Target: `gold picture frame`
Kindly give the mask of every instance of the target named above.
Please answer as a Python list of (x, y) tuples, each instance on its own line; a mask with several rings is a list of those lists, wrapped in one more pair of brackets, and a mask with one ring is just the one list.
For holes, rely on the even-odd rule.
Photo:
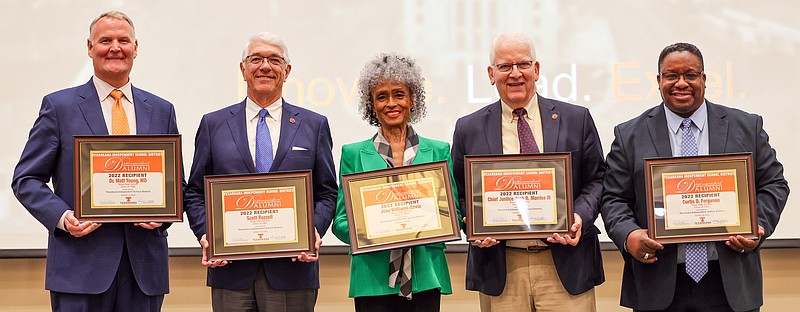
[(727, 240), (730, 236), (741, 235), (747, 238), (757, 238), (757, 224), (752, 157), (751, 153), (645, 159), (648, 224), (648, 236), (661, 243), (678, 243)]
[(206, 238), (209, 244), (209, 260), (232, 260), (295, 257), (303, 253), (313, 256), (316, 252), (315, 247), (314, 208), (312, 182), (312, 174), (310, 170), (270, 173), (205, 176), (205, 184), (206, 224)]
[(465, 156), (465, 189), (467, 224), (466, 229), (468, 241), (481, 240), (489, 237), (497, 239), (533, 239), (550, 237), (554, 233), (567, 234), (571, 233), (570, 228), (574, 222), (573, 209), (571, 153), (541, 153), (539, 154), (477, 155)]
[(74, 210), (75, 215), (79, 220), (105, 223), (118, 222), (183, 222), (183, 209), (181, 135), (114, 135), (112, 136), (74, 136), (75, 205)]
[(429, 163), (344, 175), (342, 179), (349, 230), (352, 254), (356, 254), (442, 242), (460, 240), (458, 215), (454, 203), (450, 172), (446, 160)]

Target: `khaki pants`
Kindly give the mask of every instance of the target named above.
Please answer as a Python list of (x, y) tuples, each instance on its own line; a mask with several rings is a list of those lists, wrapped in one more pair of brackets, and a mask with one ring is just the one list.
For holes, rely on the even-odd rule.
[(534, 311), (538, 312), (553, 311), (574, 311), (579, 312), (587, 311), (592, 312), (596, 311), (596, 305), (594, 288), (579, 295), (572, 295), (567, 292), (559, 279), (550, 250), (546, 250), (535, 253), (517, 249), (506, 248), (507, 276), (505, 288), (500, 296), (480, 295), (481, 312), (507, 312)]

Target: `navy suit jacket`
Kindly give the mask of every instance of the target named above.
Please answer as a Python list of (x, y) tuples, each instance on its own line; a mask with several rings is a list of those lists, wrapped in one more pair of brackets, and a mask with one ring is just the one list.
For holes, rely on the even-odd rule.
[[(641, 263), (624, 250), (624, 245), (629, 233), (637, 229), (648, 228), (647, 214), (644, 159), (652, 157), (672, 157), (665, 111), (663, 103), (614, 128), (615, 138), (607, 158), (608, 170), (605, 176), (602, 210), (605, 225), (610, 237), (621, 251), (625, 262), (623, 274), (621, 305), (636, 309), (647, 310), (659, 310), (667, 308), (673, 299), (676, 284), (678, 248), (676, 244), (664, 244), (664, 250), (656, 251), (658, 261), (652, 264)], [(773, 233), (786, 202), (789, 191), (787, 182), (783, 176), (783, 169), (768, 141), (768, 135), (763, 129), (763, 119), (759, 116), (706, 101), (708, 116), (709, 154), (752, 152), (755, 177), (757, 223), (765, 228), (765, 238)], [(730, 249), (722, 242), (716, 242), (724, 290), (730, 307), (736, 311), (754, 310), (763, 304), (762, 276), (759, 251), (741, 254)]]
[[(155, 230), (149, 230), (134, 226), (130, 223), (106, 223), (88, 235), (78, 238), (56, 227), (59, 220), (66, 210), (74, 210), (73, 135), (107, 135), (108, 131), (94, 84), (91, 80), (83, 85), (55, 92), (44, 97), (38, 117), (35, 122), (14, 173), (12, 188), (19, 201), (49, 231), (45, 289), (58, 292), (88, 294), (98, 294), (108, 289), (115, 277), (123, 252), (123, 246), (126, 246), (136, 281), (146, 295), (160, 295), (168, 292), (168, 254), (166, 226)], [(143, 90), (132, 87), (138, 134), (178, 134), (174, 106), (167, 101)], [(52, 179), (53, 190), (46, 184)]]
[[(602, 180), (605, 169), (601, 143), (593, 119), (586, 108), (542, 97), (537, 94), (542, 122), (544, 152), (571, 152), (572, 161), (573, 203), (574, 211), (579, 214), (583, 221), (581, 240), (577, 246), (550, 244), (556, 269), (563, 286), (570, 294), (580, 294), (605, 281), (598, 237), (599, 230), (594, 224), (599, 212), (599, 202), (602, 190)], [(465, 182), (464, 155), (502, 154), (501, 102), (498, 101), (458, 120), (455, 128), (452, 151), (453, 167), (458, 190), (460, 208), (465, 206)], [(469, 247), (467, 263), (466, 286), (468, 290), (476, 290), (488, 295), (500, 295), (505, 287), (506, 275), (505, 240), (490, 248)]]
[[(332, 151), (332, 139), (327, 119), (319, 114), (282, 101), (282, 114), (280, 136), (271, 172), (312, 169), (314, 208), (314, 224), (321, 235), (325, 234), (332, 221), (336, 205), (337, 187)], [(198, 239), (206, 232), (206, 221), (204, 191), (204, 179), (205, 175), (257, 173), (249, 148), (246, 124), (246, 100), (203, 116), (196, 136), (194, 157), (186, 192), (186, 211), (192, 229)], [(276, 289), (319, 289), (318, 263), (292, 262), (290, 258), (271, 259), (234, 261), (223, 267), (209, 268), (207, 284), (212, 287), (226, 289), (245, 289), (252, 286), (255, 279), (259, 263), (263, 265), (270, 286)]]

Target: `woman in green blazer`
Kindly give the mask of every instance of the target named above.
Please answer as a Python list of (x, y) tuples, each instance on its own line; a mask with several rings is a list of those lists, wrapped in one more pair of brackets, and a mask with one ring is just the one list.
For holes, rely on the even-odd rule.
[[(359, 81), (360, 105), (359, 110), (370, 124), (378, 127), (377, 133), (365, 141), (344, 145), (341, 152), (340, 175), (446, 160), (452, 166), (449, 143), (424, 138), (416, 134), (410, 124), (417, 122), (425, 115), (425, 95), (421, 71), (413, 59), (393, 54), (381, 54), (369, 62), (362, 71)], [(441, 294), (452, 294), (452, 289), (443, 243), (435, 243), (420, 246), (354, 255), (351, 259), (349, 296), (354, 298), (356, 311), (378, 312), (383, 311), (439, 311)], [(343, 191), (340, 183), (336, 212), (332, 229), (335, 236), (345, 243), (350, 243), (350, 238)], [(454, 179), (450, 176), (451, 182), (455, 191)]]

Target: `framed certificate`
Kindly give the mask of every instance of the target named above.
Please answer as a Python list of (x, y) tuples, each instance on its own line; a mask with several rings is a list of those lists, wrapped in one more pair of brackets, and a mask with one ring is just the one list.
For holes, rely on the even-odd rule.
[(311, 170), (303, 171), (253, 174), (205, 176), (205, 194), (207, 239), (209, 243), (209, 259), (231, 260), (288, 257), (295, 257), (304, 252), (310, 255), (316, 254), (315, 246), (316, 240), (313, 218), (314, 207)]
[(75, 205), (74, 209), (75, 217), (82, 221), (106, 222), (181, 222), (183, 218), (181, 135), (114, 135), (112, 136), (74, 136)]
[(342, 187), (344, 191), (346, 210), (348, 219), (352, 254), (356, 254), (440, 242), (459, 240), (460, 236), (449, 169), (446, 161), (435, 162), (346, 175), (342, 175)]
[(574, 221), (572, 199), (571, 153), (544, 153), (540, 154), (489, 155), (465, 156), (465, 189), (467, 224), (467, 239), (471, 241), (491, 237), (497, 239), (527, 239), (548, 237), (555, 233), (570, 234), (570, 228)]
[(757, 217), (755, 206), (752, 153), (720, 155), (645, 159), (648, 217), (648, 235), (659, 243), (673, 243), (726, 240), (733, 235), (742, 235), (749, 238), (757, 238)]

